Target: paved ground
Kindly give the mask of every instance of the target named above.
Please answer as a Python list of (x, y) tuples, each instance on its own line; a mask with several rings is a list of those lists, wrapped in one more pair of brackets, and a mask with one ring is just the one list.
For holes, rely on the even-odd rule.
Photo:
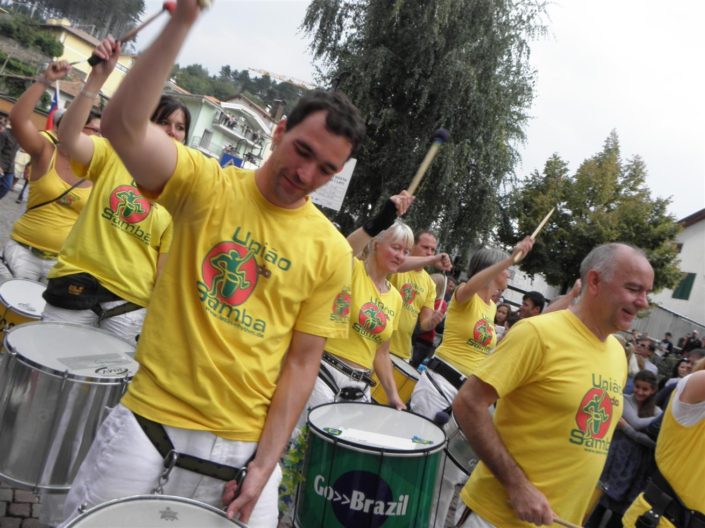
[[(38, 520), (40, 506), (36, 497), (31, 491), (15, 489), (0, 482), (0, 528), (42, 528)], [(8, 238), (15, 220), (21, 215), (27, 203), (19, 204), (15, 203), (19, 192), (12, 190), (0, 201), (0, 242), (3, 246)]]

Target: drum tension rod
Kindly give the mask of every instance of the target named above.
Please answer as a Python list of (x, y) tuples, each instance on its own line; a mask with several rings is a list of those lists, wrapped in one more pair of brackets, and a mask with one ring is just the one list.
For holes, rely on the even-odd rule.
[(164, 468), (161, 474), (157, 485), (152, 492), (153, 494), (162, 495), (164, 486), (168, 483), (171, 471), (173, 470), (179, 457), (179, 453), (173, 449), (169, 451), (169, 452), (164, 459)]

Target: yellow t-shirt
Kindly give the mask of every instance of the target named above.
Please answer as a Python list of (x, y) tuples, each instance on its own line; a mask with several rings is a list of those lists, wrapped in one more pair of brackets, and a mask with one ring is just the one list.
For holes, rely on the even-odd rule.
[(433, 310), (436, 294), (436, 286), (428, 273), (424, 270), (397, 273), (391, 276), (390, 281), (400, 293), (403, 301), (402, 308), (399, 318), (398, 329), (393, 333), (390, 346), (391, 352), (404, 359), (410, 359), (412, 348), (412, 335), (417, 323), (420, 312), (425, 307)]
[(224, 169), (199, 152), (179, 145), (177, 167), (158, 200), (174, 217), (174, 239), (167, 263), (155, 288), (135, 357), (141, 366), (122, 401), (135, 412), (157, 422), (176, 427), (209, 431), (230, 440), (258, 441), (293, 331), (330, 338), (347, 336), (352, 253), (348, 243), (310, 200), (298, 209), (282, 209), (271, 204), (261, 195), (252, 172), (229, 167)]
[(494, 302), (486, 303), (475, 293), (466, 303), (462, 304), (457, 302), (454, 294), (447, 310), (445, 328), (441, 345), (437, 349), (435, 355), (447, 362), (466, 376), (473, 374), (476, 369), (492, 351), (496, 345), (496, 333), (494, 325), (496, 306)]
[(62, 179), (57, 172), (55, 166), (57, 151), (55, 146), (47, 172), (42, 177), (29, 183), (29, 190), (27, 210), (14, 224), (11, 237), (16, 241), (46, 251), (58, 254), (65, 240), (79, 216), (91, 193), (93, 187), (75, 187), (59, 199), (35, 209), (30, 208), (56, 198), (69, 189), (71, 185)]
[(330, 353), (341, 358), (354, 362), (368, 369), (372, 369), (376, 351), (380, 345), (389, 340), (396, 331), (402, 304), (402, 298), (398, 291), (390, 284), (387, 292), (380, 294), (372, 280), (366, 272), (363, 261), (356, 258), (353, 261), (351, 305), (350, 331), (347, 338), (329, 339), (324, 348)]
[[(680, 393), (677, 388), (664, 415), (656, 448), (656, 462), (660, 472), (668, 482), (687, 508), (705, 513), (705, 495), (702, 490), (705, 479), (705, 458), (702, 451), (705, 434), (705, 418), (692, 425), (682, 425), (673, 417), (673, 401)], [(641, 493), (627, 511), (623, 517), (624, 526), (630, 528), (634, 527), (639, 516), (652, 508)], [(666, 518), (661, 518), (658, 528), (670, 528), (674, 525)], [(678, 383), (687, 383), (687, 379)], [(680, 405), (688, 405), (681, 402)]]
[[(568, 309), (523, 320), (516, 324), (490, 356), (479, 366), (474, 375), (494, 387), (499, 396), (494, 419), (495, 426), (505, 446), (532, 483), (544, 493), (554, 511), (563, 519), (580, 525), (604, 465), (614, 429), (622, 413), (622, 393), (627, 374), (627, 364), (623, 348), (613, 336), (602, 342)], [(528, 527), (533, 525), (518, 520), (511, 509), (505, 489), (481, 461), (460, 494), (462, 500), (474, 511), (494, 525), (504, 527)]]
[(144, 307), (148, 305), (156, 277), (156, 266), (159, 253), (168, 253), (172, 235), (171, 217), (165, 208), (145, 199), (138, 190), (133, 179), (107, 140), (91, 136), (94, 146), (94, 154), (88, 167), (72, 164), (75, 173), (93, 181), (93, 191), (89, 200), (68, 236), (58, 258), (57, 263), (49, 273), (49, 279), (84, 272), (90, 273), (107, 289), (122, 298)]

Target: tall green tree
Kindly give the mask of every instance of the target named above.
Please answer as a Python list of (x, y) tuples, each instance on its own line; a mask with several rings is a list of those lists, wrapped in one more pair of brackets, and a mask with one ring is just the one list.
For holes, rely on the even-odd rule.
[(601, 151), (582, 162), (575, 174), (571, 176), (566, 162), (556, 154), (547, 160), (542, 173), (534, 171), (524, 184), (510, 194), (499, 234), (500, 241), (508, 245), (513, 244), (527, 233), (531, 233), (543, 217), (552, 207), (557, 206), (556, 211), (538, 237), (533, 250), (521, 264), (523, 270), (531, 274), (542, 273), (550, 284), (561, 287), (564, 292), (578, 278), (580, 262), (592, 248), (602, 243), (616, 241), (631, 243), (645, 251), (655, 271), (654, 289), (674, 286), (680, 278), (675, 238), (680, 229), (674, 218), (667, 213), (669, 199), (653, 198), (645, 182), (647, 171), (644, 161), (638, 156), (622, 162), (618, 134), (613, 131), (606, 139)]
[(530, 39), (542, 30), (543, 3), (531, 0), (436, 0), (430, 3), (413, 0), (312, 0), (302, 26), (311, 38), (311, 47), (318, 64), (322, 83), (343, 90), (361, 110), (367, 121), (368, 136), (358, 156), (358, 163), (341, 212), (334, 218), (348, 231), (364, 216), (377, 209), (388, 196), (408, 186), (429, 145), (432, 132), (442, 126), (449, 130), (452, 138), (442, 148), (417, 194), (417, 201), (407, 218), (414, 227), (435, 227), (440, 234), (443, 249), (462, 251), (470, 244), (485, 241), (495, 227), (499, 208), (498, 191), (511, 178), (518, 158), (514, 145), (523, 139), (528, 110), (533, 96), (534, 74), (528, 62)]

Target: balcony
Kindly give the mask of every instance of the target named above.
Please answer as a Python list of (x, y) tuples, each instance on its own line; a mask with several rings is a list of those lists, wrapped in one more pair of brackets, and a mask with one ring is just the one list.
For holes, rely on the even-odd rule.
[(262, 147), (265, 138), (250, 128), (246, 123), (244, 119), (233, 117), (224, 112), (220, 112), (213, 118), (213, 126), (218, 128), (224, 132), (246, 142), (252, 147)]

